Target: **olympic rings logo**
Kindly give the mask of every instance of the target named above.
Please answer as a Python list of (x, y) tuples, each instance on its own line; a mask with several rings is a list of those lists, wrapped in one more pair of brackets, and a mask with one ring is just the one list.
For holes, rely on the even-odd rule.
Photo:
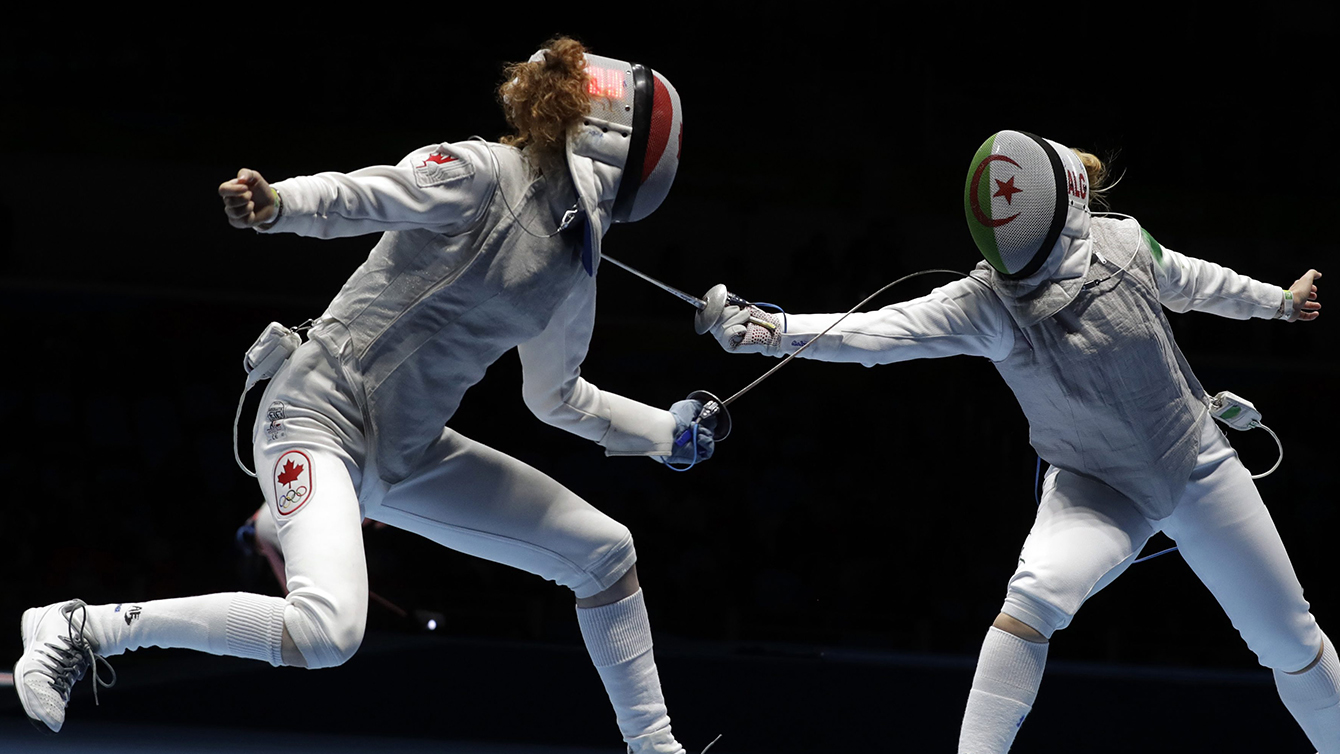
[(312, 476), (312, 461), (309, 455), (301, 450), (294, 449), (286, 452), (277, 459), (274, 472), (274, 498), (279, 514), (285, 516), (290, 515), (305, 506), (313, 493), (314, 483)]

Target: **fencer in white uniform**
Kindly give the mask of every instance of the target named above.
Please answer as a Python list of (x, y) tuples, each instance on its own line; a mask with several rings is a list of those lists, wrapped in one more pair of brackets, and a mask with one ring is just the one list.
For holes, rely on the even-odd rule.
[[(1208, 411), (1209, 400), (1177, 346), (1162, 310), (1203, 311), (1237, 319), (1312, 320), (1319, 314), (1313, 269), (1286, 290), (1162, 247), (1133, 219), (1091, 215), (1091, 178), (1085, 163), (1100, 172), (1099, 160), (1022, 132), (1004, 130), (988, 139), (972, 160), (965, 189), (965, 211), (974, 239), (985, 258), (969, 276), (914, 300), (848, 316), (825, 334), (841, 314), (777, 314), (729, 306), (712, 332), (726, 350), (781, 356), (799, 351), (800, 358), (874, 365), (963, 354), (989, 358), (1013, 391), (1030, 424), (1030, 443), (1049, 465), (1039, 507), (999, 616), (984, 642), (960, 734), (960, 754), (995, 754), (1007, 751), (1035, 700), (1051, 636), (1069, 624), (1083, 603), (1125, 571), (1155, 531), (1175, 539), (1184, 558), (1217, 599), (1262, 665), (1273, 669), (1281, 697), (1321, 754), (1340, 753), (1340, 662), (1311, 613), (1282, 542), (1254, 483)], [(749, 323), (749, 317), (770, 319), (776, 330)]]
[[(561, 84), (585, 106), (548, 151), (532, 140), (525, 148), (477, 141), (431, 145), (414, 151), (396, 165), (294, 178), (268, 186), (257, 172), (246, 170), (219, 188), (235, 225), (322, 238), (381, 233), (380, 241), (266, 387), (253, 433), (255, 466), (284, 558), (287, 598), (240, 593), (100, 606), (71, 601), (27, 611), (23, 620), (25, 653), (16, 670), (19, 692), (29, 716), (58, 731), (73, 681), (100, 658), (145, 646), (180, 647), (311, 668), (338, 666), (354, 654), (363, 637), (369, 591), (360, 525), (365, 516), (421, 535), (450, 548), (523, 569), (573, 590), (585, 642), (607, 690), (629, 751), (680, 754), (662, 697), (630, 531), (543, 473), (446, 427), (464, 394), (504, 352), (516, 347), (524, 370), (523, 400), (539, 419), (600, 444), (608, 454), (693, 462), (712, 455), (711, 426), (693, 421), (701, 404), (681, 402), (667, 412), (600, 389), (579, 374), (592, 332), (601, 239), (611, 224), (645, 218), (664, 200), (676, 172), (682, 114), (678, 93), (662, 75), (643, 66), (588, 54), (572, 40), (557, 40), (512, 71), (517, 76), (503, 87), (509, 117)], [(675, 440), (692, 426), (695, 438), (681, 447)]]

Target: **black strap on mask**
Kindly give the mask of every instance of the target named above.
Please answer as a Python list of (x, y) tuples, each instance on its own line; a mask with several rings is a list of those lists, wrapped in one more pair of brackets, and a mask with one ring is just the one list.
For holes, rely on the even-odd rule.
[(1010, 279), (1021, 279), (1030, 276), (1040, 268), (1057, 242), (1065, 225), (1068, 213), (1068, 187), (1065, 169), (1060, 157), (1052, 145), (1036, 135), (1021, 131), (1021, 133), (1036, 142), (1047, 156), (1056, 182), (1056, 201), (1052, 221), (1044, 241), (1027, 265), (1017, 272), (1003, 276)]
[(627, 160), (624, 167), (613, 206), (611, 219), (615, 222), (628, 222), (641, 183), (650, 130), (654, 96), (654, 80), (650, 70), (639, 64), (631, 64), (634, 94), (633, 115), (633, 127)]

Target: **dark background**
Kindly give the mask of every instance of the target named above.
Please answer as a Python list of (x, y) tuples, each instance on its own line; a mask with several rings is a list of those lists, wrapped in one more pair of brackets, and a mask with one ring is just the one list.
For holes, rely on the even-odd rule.
[[(843, 311), (897, 276), (931, 266), (967, 270), (979, 259), (961, 215), (967, 161), (990, 133), (1018, 127), (1115, 159), (1114, 210), (1134, 215), (1165, 246), (1286, 287), (1310, 266), (1330, 272), (1337, 204), (1333, 159), (1335, 10), (1255, 18), (1212, 29), (1196, 9), (1131, 19), (1084, 11), (1044, 24), (995, 9), (903, 16), (889, 9), (783, 13), (678, 10), (653, 22), (613, 11), (534, 15), (504, 23), (482, 14), (367, 9), (346, 20), (211, 8), (208, 23), (174, 16), (24, 17), (0, 31), (4, 102), (0, 125), (0, 310), (7, 336), (0, 414), (8, 431), (0, 465), (6, 496), (0, 617), (74, 595), (94, 603), (245, 589), (274, 592), (267, 573), (237, 556), (232, 532), (261, 502), (255, 483), (233, 465), (229, 431), (243, 379), (240, 356), (266, 323), (316, 317), (375, 241), (264, 237), (228, 227), (214, 189), (244, 166), (279, 178), (393, 162), (421, 145), (504, 133), (493, 91), (505, 61), (524, 59), (553, 33), (575, 34), (594, 52), (646, 62), (676, 83), (687, 112), (683, 159), (672, 195), (652, 218), (609, 233), (605, 251), (694, 294), (716, 283), (794, 311)], [(657, 641), (672, 646), (841, 651), (928, 659), (975, 656), (1032, 520), (1035, 460), (1014, 398), (986, 360), (961, 358), (870, 368), (799, 361), (732, 406), (736, 430), (707, 465), (676, 475), (644, 459), (605, 459), (600, 448), (537, 422), (521, 405), (519, 365), (510, 353), (468, 395), (452, 427), (541, 468), (634, 530)], [(1332, 558), (1336, 488), (1329, 394), (1336, 376), (1334, 323), (1240, 322), (1194, 313), (1171, 318), (1180, 343), (1208, 391), (1231, 390), (1255, 402), (1288, 451), (1279, 472), (1259, 483), (1323, 627), (1340, 615)], [(1222, 668), (1264, 674), (1207, 592), (1176, 555), (1135, 566), (1056, 637), (1051, 660), (1180, 671)], [(578, 642), (569, 593), (537, 578), (445, 551), (400, 531), (367, 532), (372, 589), (401, 606), (439, 611), (449, 636), (538, 644)], [(595, 337), (582, 374), (603, 388), (666, 407), (696, 388), (732, 394), (776, 362), (729, 355), (691, 330), (691, 308), (606, 265)], [(1277, 451), (1265, 432), (1230, 437), (1254, 472), (1270, 467)], [(909, 281), (870, 305), (888, 304), (950, 281), (946, 275)], [(390, 612), (373, 607), (371, 645), (408, 628)], [(850, 687), (840, 695), (915, 694), (915, 690)], [(962, 709), (941, 709), (946, 749)], [(17, 658), (17, 631), (0, 637)]]

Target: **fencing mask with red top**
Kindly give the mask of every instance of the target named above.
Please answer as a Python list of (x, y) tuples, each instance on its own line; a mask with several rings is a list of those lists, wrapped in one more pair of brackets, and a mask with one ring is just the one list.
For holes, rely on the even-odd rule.
[[(667, 196), (677, 171), (681, 146), (682, 110), (678, 93), (663, 75), (647, 67), (622, 60), (587, 54), (588, 93), (592, 96), (592, 110), (568, 134), (565, 151), (582, 210), (587, 217), (587, 246), (583, 261), (590, 273), (599, 257), (601, 238), (613, 223), (638, 221), (652, 213)], [(542, 59), (543, 49), (531, 59)]]

